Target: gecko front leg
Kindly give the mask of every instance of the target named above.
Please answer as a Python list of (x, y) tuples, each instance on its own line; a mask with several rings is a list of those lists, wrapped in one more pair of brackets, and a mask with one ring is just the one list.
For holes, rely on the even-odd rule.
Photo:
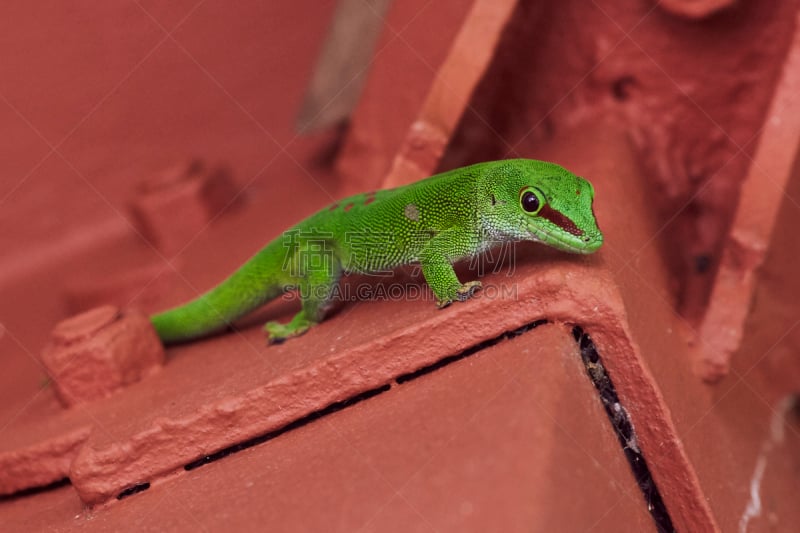
[(421, 251), (419, 259), (423, 275), (435, 295), (437, 307), (441, 309), (448, 306), (454, 301), (464, 301), (472, 297), (481, 287), (481, 281), (472, 281), (462, 284), (455, 273), (452, 263), (472, 252), (469, 245), (470, 239), (464, 231), (454, 228), (440, 233), (429, 240)]

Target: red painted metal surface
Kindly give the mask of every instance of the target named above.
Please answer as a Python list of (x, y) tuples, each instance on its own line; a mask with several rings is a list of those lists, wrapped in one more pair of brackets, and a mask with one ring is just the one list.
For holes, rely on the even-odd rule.
[[(336, 131), (298, 140), (290, 127), (333, 4), (265, 6), (257, 3), (108, 7), (85, 11), (19, 9), (0, 23), (10, 48), (21, 47), (0, 77), (9, 177), (0, 186), (0, 243), (11, 252), (1, 258), (0, 486), (6, 494), (70, 477), (72, 485), (0, 500), (0, 522), (14, 526), (117, 529), (131, 524), (177, 530), (232, 523), (245, 530), (334, 529), (477, 531), (501, 523), (504, 530), (556, 529), (641, 530), (655, 527), (612, 432), (567, 332), (573, 324), (589, 333), (618, 394), (617, 412), (629, 414), (636, 437), (623, 443), (644, 457), (677, 531), (770, 530), (799, 521), (791, 494), (797, 493), (800, 431), (791, 394), (798, 392), (798, 306), (792, 254), (799, 217), (797, 147), (772, 126), (792, 90), (796, 64), (784, 58), (796, 31), (796, 0), (767, 3), (675, 2), (621, 7), (614, 2), (510, 3), (394, 3), (371, 72), (338, 158)], [(484, 291), (475, 300), (437, 312), (420, 279), (400, 271), (404, 299), (353, 302), (302, 338), (267, 348), (259, 326), (265, 319), (288, 316), (297, 302), (276, 302), (229, 334), (168, 350), (164, 370), (104, 399), (64, 411), (36, 358), (54, 324), (76, 311), (104, 303), (154, 310), (186, 299), (217, 282), (279, 231), (346, 191), (376, 188), (396, 160), (391, 184), (473, 160), (514, 155), (554, 160), (593, 180), (606, 246), (593, 257), (566, 256), (532, 245), (519, 247), (513, 261), (462, 266), (465, 277), (483, 273)], [(183, 190), (190, 213), (174, 231), (141, 233), (132, 205), (163, 220), (165, 203), (135, 197), (138, 187), (161, 169), (195, 155), (231, 164), (231, 202), (206, 203), (200, 186)], [(713, 308), (734, 311), (711, 329), (741, 328), (741, 343), (728, 346), (731, 373), (715, 386), (698, 380), (695, 366), (709, 333), (698, 328), (710, 297)], [(780, 154), (779, 194), (759, 186), (746, 169), (770, 152)], [(759, 248), (761, 271), (722, 253), (730, 236)], [(396, 378), (467, 349), (476, 354), (399, 386)], [(284, 432), (311, 413), (376, 389), (384, 393)], [(540, 319), (555, 322), (489, 347), (485, 341)], [(751, 239), (746, 231), (751, 206), (775, 219)], [(755, 299), (733, 297), (735, 273), (748, 276)], [(255, 441), (254, 447), (191, 471), (207, 457)], [(44, 34), (60, 36), (63, 47), (33, 46)], [(386, 280), (350, 278), (377, 290)], [(494, 24), (478, 24), (492, 5)]]

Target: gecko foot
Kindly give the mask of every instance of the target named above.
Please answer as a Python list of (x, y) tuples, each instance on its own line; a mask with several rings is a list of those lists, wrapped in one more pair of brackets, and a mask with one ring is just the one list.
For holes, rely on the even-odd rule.
[(268, 344), (277, 344), (282, 342), (288, 338), (300, 336), (310, 329), (313, 324), (303, 316), (297, 315), (288, 324), (284, 324), (274, 321), (267, 322), (264, 327), (267, 337)]
[(473, 296), (477, 291), (481, 289), (482, 285), (480, 281), (473, 281), (462, 284), (461, 286), (457, 291), (457, 298), (459, 301), (463, 301), (467, 300)]
[(453, 298), (437, 300), (436, 304), (438, 309), (442, 309), (452, 304), (454, 300), (461, 301), (465, 301), (472, 297), (482, 286), (481, 281), (473, 281), (462, 284), (458, 289), (457, 288)]

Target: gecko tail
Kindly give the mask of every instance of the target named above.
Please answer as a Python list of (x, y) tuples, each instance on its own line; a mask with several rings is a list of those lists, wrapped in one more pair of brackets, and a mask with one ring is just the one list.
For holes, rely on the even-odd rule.
[(231, 326), (234, 321), (248, 312), (231, 311), (214, 305), (207, 294), (184, 305), (153, 315), (150, 319), (160, 339), (165, 343), (172, 343), (192, 340), (219, 332)]
[(229, 328), (235, 321), (284, 293), (288, 285), (288, 280), (280, 279), (281, 268), (275, 268), (272, 247), (268, 246), (247, 262), (223, 282), (195, 299), (176, 307), (151, 316), (150, 320), (163, 343), (181, 342), (207, 336)]

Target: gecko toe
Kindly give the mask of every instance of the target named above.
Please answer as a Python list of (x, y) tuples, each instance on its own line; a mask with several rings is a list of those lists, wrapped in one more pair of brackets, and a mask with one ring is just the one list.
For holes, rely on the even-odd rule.
[(449, 300), (437, 300), (436, 304), (438, 309), (443, 309), (451, 305), (452, 304), (452, 300), (448, 299)]
[(459, 301), (464, 301), (472, 297), (477, 291), (481, 289), (482, 285), (480, 281), (473, 281), (464, 284), (458, 289), (457, 293), (457, 297)]

